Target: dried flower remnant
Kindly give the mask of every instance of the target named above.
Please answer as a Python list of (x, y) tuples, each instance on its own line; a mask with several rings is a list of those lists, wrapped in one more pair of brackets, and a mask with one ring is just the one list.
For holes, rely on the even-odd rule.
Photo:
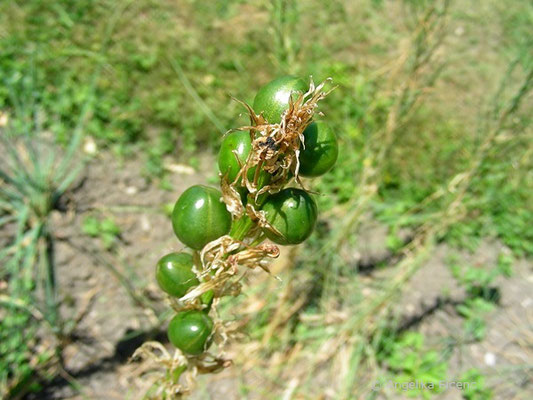
[[(250, 193), (256, 193), (256, 198), (261, 194), (268, 191), (272, 193), (285, 185), (288, 180), (288, 173), (291, 172), (298, 181), (299, 159), (300, 147), (305, 148), (305, 139), (303, 132), (311, 122), (319, 101), (325, 98), (334, 88), (326, 92), (322, 91), (328, 80), (315, 87), (312, 80), (308, 91), (299, 95), (296, 100), (289, 98), (289, 108), (282, 114), (280, 123), (270, 124), (263, 118), (261, 114), (257, 115), (253, 109), (244, 103), (248, 110), (252, 125), (239, 128), (239, 130), (249, 130), (252, 137), (252, 150), (239, 174), (243, 178), (246, 187)], [(273, 176), (271, 183), (260, 188), (257, 185), (257, 175), (261, 168)], [(254, 180), (250, 181), (248, 171), (255, 167)]]

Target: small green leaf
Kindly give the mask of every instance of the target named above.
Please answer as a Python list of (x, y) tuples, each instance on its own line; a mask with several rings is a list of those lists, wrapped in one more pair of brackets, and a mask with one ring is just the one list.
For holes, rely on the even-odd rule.
[(98, 235), (100, 231), (100, 224), (98, 220), (94, 217), (92, 216), (88, 216), (83, 220), (82, 225), (82, 232), (90, 236), (94, 237), (98, 236)]

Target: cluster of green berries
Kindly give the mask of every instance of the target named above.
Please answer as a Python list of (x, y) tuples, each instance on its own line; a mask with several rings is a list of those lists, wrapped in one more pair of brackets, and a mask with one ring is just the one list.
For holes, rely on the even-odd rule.
[[(222, 199), (222, 193), (217, 189), (201, 185), (195, 185), (186, 190), (178, 199), (172, 213), (173, 230), (180, 241), (197, 252), (210, 242), (230, 233), (236, 221), (231, 215)], [(317, 206), (314, 199), (304, 190), (296, 188), (284, 188), (276, 193), (266, 195), (260, 205), (268, 223), (274, 229), (262, 228), (264, 235), (273, 242), (282, 245), (293, 245), (301, 243), (311, 235), (317, 219)], [(181, 311), (174, 316), (168, 327), (168, 337), (172, 344), (188, 355), (199, 355), (206, 351), (211, 343), (214, 324), (209, 314), (214, 292), (210, 291), (201, 296), (202, 309)], [(299, 154), (299, 176), (310, 177), (320, 176), (332, 168), (337, 159), (338, 147), (336, 136), (326, 123), (319, 121), (309, 123), (303, 134), (305, 140)], [(191, 254), (180, 252), (166, 255), (158, 261), (156, 272), (156, 277), (161, 290), (178, 299), (200, 283), (195, 270), (195, 259)], [(253, 110), (261, 115), (271, 124), (279, 123), (282, 115), (289, 106), (290, 97), (307, 92), (308, 88), (303, 80), (292, 76), (285, 76), (271, 82), (261, 88), (254, 99)], [(222, 143), (218, 158), (218, 164), (221, 175), (229, 182), (235, 182), (252, 149), (252, 139), (250, 133), (245, 131), (235, 131), (226, 135)], [(265, 170), (260, 170), (257, 181), (259, 186), (267, 185), (271, 175)], [(249, 194), (244, 185), (237, 183), (238, 189), (244, 204)], [(248, 170), (248, 179), (252, 180), (256, 172), (254, 167)]]

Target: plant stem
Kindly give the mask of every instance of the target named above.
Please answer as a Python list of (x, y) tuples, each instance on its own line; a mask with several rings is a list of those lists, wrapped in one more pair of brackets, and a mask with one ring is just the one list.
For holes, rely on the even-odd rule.
[(200, 252), (195, 250), (192, 252), (193, 262), (197, 269), (201, 272), (203, 271), (203, 266), (201, 261)]
[(43, 226), (44, 231), (43, 240), (41, 244), (41, 258), (44, 265), (44, 280), (46, 311), (47, 318), (55, 334), (61, 336), (62, 334), (62, 325), (59, 319), (59, 314), (57, 300), (57, 294), (55, 268), (53, 257), (53, 241), (51, 236), (46, 229), (46, 226)]
[(171, 372), (172, 376), (172, 382), (173, 380), (174, 384), (178, 384), (179, 382), (179, 380), (183, 372), (187, 370), (187, 366), (185, 365), (183, 365), (178, 367)]
[(264, 241), (265, 239), (266, 241), (266, 234), (262, 232), (250, 245), (250, 247), (254, 247), (258, 245)]
[(246, 236), (249, 231), (252, 227), (253, 223), (249, 216), (245, 215), (236, 221), (232, 227), (230, 232), (230, 236), (236, 240), (242, 241)]

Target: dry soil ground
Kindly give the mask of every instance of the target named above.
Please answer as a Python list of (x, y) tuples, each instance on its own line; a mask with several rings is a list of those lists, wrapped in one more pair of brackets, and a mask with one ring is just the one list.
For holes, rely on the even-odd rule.
[[(172, 193), (161, 189), (141, 177), (138, 161), (132, 160), (120, 165), (110, 155), (102, 155), (91, 162), (76, 188), (68, 195), (65, 212), (55, 214), (53, 220), (58, 239), (55, 250), (61, 294), (64, 298), (64, 315), (81, 315), (75, 339), (64, 351), (65, 365), (68, 372), (81, 386), (79, 392), (64, 379), (58, 379), (43, 392), (31, 397), (41, 399), (139, 399), (147, 384), (136, 377), (137, 364), (127, 362), (133, 351), (147, 338), (167, 340), (151, 309), (139, 306), (112, 272), (113, 267), (134, 283), (134, 290), (145, 295), (158, 310), (164, 310), (162, 298), (155, 284), (153, 270), (157, 259), (166, 252), (182, 248), (173, 235), (169, 219), (159, 211), (162, 204), (174, 201), (181, 192), (192, 184), (204, 183), (215, 174), (213, 160), (206, 156), (200, 161), (200, 171), (172, 174), (171, 179), (175, 189)], [(502, 293), (501, 306), (489, 315), (486, 339), (476, 343), (461, 343), (454, 348), (450, 366), (453, 373), (459, 374), (470, 367), (477, 367), (486, 373), (498, 399), (509, 399), (519, 393), (522, 398), (533, 398), (533, 388), (528, 370), (533, 360), (533, 275), (531, 261), (522, 260), (515, 266), (513, 277), (498, 282)], [(451, 250), (442, 243), (410, 283), (398, 308), (406, 324), (421, 331), (434, 343), (460, 338), (463, 321), (456, 313), (452, 303), (465, 297), (450, 273), (446, 260)], [(261, 387), (261, 378), (251, 370), (243, 371), (237, 364), (214, 377), (200, 379), (201, 387), (193, 399), (241, 399), (237, 381)], [(90, 213), (97, 212), (112, 216), (123, 231), (113, 251), (105, 251), (99, 239), (88, 238), (81, 229), (83, 219)], [(369, 240), (358, 249), (365, 259), (387, 257), (384, 247), (386, 229), (373, 223), (367, 227)], [(501, 246), (498, 242), (484, 242), (474, 254), (463, 254), (473, 263), (494, 263)], [(447, 399), (461, 399), (458, 390), (448, 390), (439, 397)], [(247, 399), (267, 399), (264, 395), (251, 395)], [(401, 394), (390, 392), (389, 398), (402, 398)], [(288, 382), (279, 382), (280, 394)], [(238, 347), (228, 352), (238, 354)], [(449, 293), (448, 299), (443, 298), (444, 291)], [(387, 271), (375, 271), (379, 275)], [(139, 336), (134, 332), (145, 332)]]

